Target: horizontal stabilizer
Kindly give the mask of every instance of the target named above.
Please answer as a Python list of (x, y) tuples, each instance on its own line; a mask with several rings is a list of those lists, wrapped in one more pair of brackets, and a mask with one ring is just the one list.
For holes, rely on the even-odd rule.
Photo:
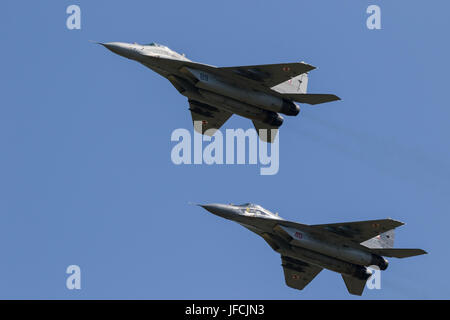
[(382, 256), (400, 258), (404, 258), (425, 254), (427, 254), (427, 252), (421, 249), (412, 249), (392, 248), (385, 248), (381, 249), (372, 249), (371, 252)]
[(361, 296), (363, 292), (367, 280), (363, 280), (350, 276), (342, 274), (341, 274), (349, 293), (354, 295), (358, 295)]
[(333, 94), (291, 94), (287, 93), (289, 94), (282, 94), (282, 96), (289, 99), (300, 103), (304, 103), (314, 105), (329, 102), (340, 100), (341, 100), (339, 97)]

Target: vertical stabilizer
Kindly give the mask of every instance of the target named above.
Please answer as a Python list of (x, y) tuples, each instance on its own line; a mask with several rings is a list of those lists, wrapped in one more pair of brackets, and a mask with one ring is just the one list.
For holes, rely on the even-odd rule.
[(376, 248), (393, 248), (394, 244), (395, 235), (395, 231), (396, 230), (392, 229), (374, 237), (361, 243), (361, 245), (366, 246), (366, 247), (375, 249)]
[(361, 296), (364, 290), (365, 285), (367, 280), (362, 280), (355, 277), (350, 276), (342, 274), (341, 274), (349, 293), (354, 295), (358, 295)]
[(308, 78), (308, 74), (307, 73), (303, 73), (286, 81), (279, 84), (271, 88), (271, 89), (280, 93), (300, 94), (304, 94), (307, 93)]

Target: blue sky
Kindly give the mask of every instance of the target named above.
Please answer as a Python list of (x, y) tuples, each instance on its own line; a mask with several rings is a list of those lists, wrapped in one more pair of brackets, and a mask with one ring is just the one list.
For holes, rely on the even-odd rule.
[[(349, 295), (339, 274), (324, 270), (303, 292), (285, 286), (280, 258), (263, 240), (238, 225), (214, 216), (188, 202), (258, 203), (290, 220), (315, 224), (391, 217), (408, 223), (396, 232), (396, 247), (418, 247), (429, 251), (429, 255), (403, 260), (392, 259), (389, 268), (382, 275), (382, 290), (365, 290), (364, 299), (409, 299), (450, 298), (450, 281), (445, 268), (450, 262), (448, 251), (450, 169), (448, 83), (450, 47), (447, 40), (449, 3), (442, 1), (327, 1), (222, 1), (168, 1), (3, 1), (0, 19), (2, 40), (0, 84), (2, 89), (0, 115), (0, 238), (2, 258), (0, 265), (0, 298), (229, 299), (360, 299)], [(192, 127), (187, 101), (163, 78), (136, 63), (117, 56), (90, 41), (160, 42), (196, 61), (223, 66), (305, 61), (319, 68), (310, 73), (309, 92), (338, 94), (343, 101), (313, 107), (304, 105), (298, 118), (286, 118), (280, 133), (280, 170), (276, 176), (260, 176), (258, 165), (176, 166), (170, 160), (172, 130)], [(80, 265), (82, 273), (82, 289), (69, 291), (65, 286), (67, 265)], [(366, 29), (366, 7), (378, 3), (382, 14), (382, 30)], [(72, 4), (81, 6), (82, 30), (66, 29), (66, 7)], [(250, 128), (251, 121), (233, 116), (224, 128)]]

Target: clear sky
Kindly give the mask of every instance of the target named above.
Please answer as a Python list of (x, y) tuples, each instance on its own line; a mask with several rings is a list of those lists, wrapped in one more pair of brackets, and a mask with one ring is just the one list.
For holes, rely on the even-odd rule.
[[(257, 203), (287, 219), (309, 224), (316, 224), (391, 217), (408, 223), (396, 231), (396, 247), (424, 248), (430, 254), (404, 260), (392, 259), (389, 267), (382, 275), (382, 290), (365, 290), (364, 299), (450, 298), (450, 281), (445, 268), (450, 262), (448, 243), (450, 219), (450, 111), (448, 99), (450, 3), (441, 1), (183, 1), (19, 1), (3, 1), (0, 16), (1, 41), (0, 174), (0, 298), (251, 299), (351, 299), (339, 274), (324, 270), (303, 292), (285, 286), (280, 257), (261, 239), (240, 226), (210, 214), (188, 202)], [(135, 62), (122, 58), (87, 40), (162, 43), (194, 60), (218, 66), (245, 65), (305, 61), (319, 68), (310, 73), (309, 93), (337, 93), (343, 101), (316, 106), (303, 106), (298, 117), (286, 117), (280, 132), (280, 170), (276, 176), (260, 176), (258, 165), (174, 165), (170, 159), (172, 130), (192, 127), (187, 101), (163, 78)], [(73, 264), (81, 266), (82, 290), (66, 290), (66, 267)], [(66, 29), (66, 8), (73, 3), (81, 6), (81, 30)], [(371, 4), (380, 5), (382, 30), (368, 30), (366, 8)], [(234, 115), (223, 128), (250, 128), (252, 122)]]

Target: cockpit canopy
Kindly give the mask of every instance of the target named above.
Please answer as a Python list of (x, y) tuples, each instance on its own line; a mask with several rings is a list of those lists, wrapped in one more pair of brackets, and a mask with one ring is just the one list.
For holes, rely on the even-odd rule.
[(168, 47), (154, 42), (147, 44), (144, 45), (146, 46), (150, 46), (163, 48), (167, 48)]
[(245, 207), (258, 208), (262, 208), (262, 207), (256, 204), (250, 203), (243, 203), (245, 204), (238, 205), (236, 206)]
[(270, 217), (278, 216), (269, 211), (270, 210), (265, 209), (259, 205), (251, 203), (244, 203), (246, 204), (236, 205), (237, 207), (241, 207), (246, 213), (250, 213), (258, 215), (267, 216), (272, 216)]
[(180, 60), (189, 61), (185, 56), (184, 54), (180, 54), (174, 51), (168, 47), (164, 45), (153, 42), (152, 43), (144, 44), (142, 45), (144, 50), (142, 50), (150, 55), (164, 56), (162, 57)]

